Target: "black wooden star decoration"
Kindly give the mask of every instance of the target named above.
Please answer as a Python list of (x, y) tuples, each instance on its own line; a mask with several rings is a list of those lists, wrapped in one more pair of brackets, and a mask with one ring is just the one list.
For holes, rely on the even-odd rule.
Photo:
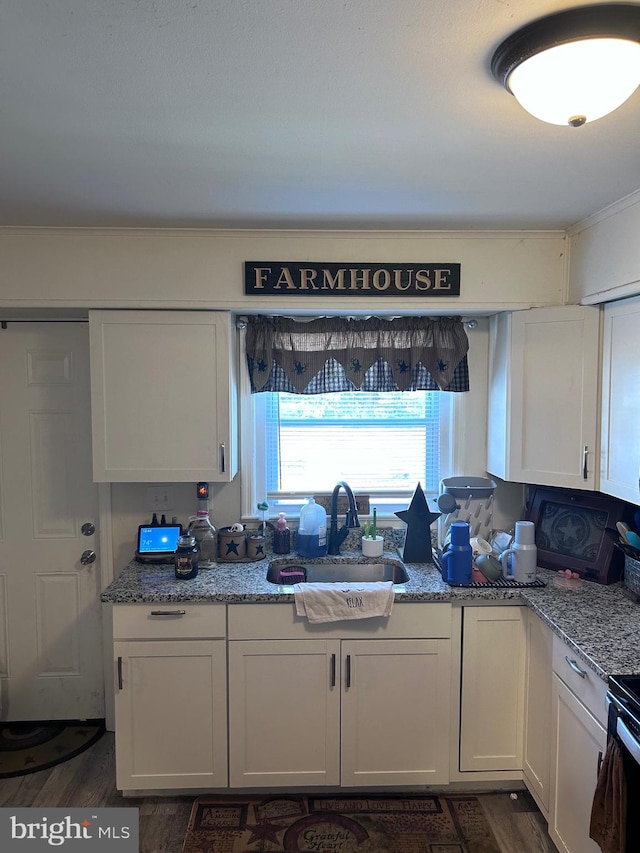
[(442, 513), (430, 511), (427, 501), (420, 483), (418, 483), (408, 509), (394, 514), (407, 524), (407, 528), (402, 556), (405, 562), (433, 562), (433, 558), (430, 525), (439, 518)]

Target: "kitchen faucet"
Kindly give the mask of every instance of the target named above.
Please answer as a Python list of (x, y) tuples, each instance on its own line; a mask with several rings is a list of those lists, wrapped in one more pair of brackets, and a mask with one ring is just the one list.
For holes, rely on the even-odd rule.
[[(340, 547), (348, 535), (349, 529), (360, 527), (355, 498), (352, 490), (346, 482), (340, 480), (333, 489), (331, 500), (330, 519), (330, 528), (328, 540), (328, 554), (337, 556), (340, 552)], [(337, 524), (337, 509), (338, 493), (342, 487), (347, 495), (348, 503), (348, 508), (345, 519), (345, 523), (338, 531)]]

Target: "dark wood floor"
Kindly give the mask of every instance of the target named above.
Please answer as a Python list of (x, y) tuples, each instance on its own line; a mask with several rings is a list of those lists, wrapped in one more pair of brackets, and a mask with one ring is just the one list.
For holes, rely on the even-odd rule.
[[(115, 788), (113, 733), (107, 733), (93, 746), (80, 755), (53, 768), (29, 775), (0, 780), (0, 807), (135, 807), (139, 809), (140, 831), (140, 853), (180, 853), (193, 800), (193, 796), (167, 797), (123, 798)], [(545, 822), (528, 793), (519, 791), (515, 800), (508, 793), (486, 794), (478, 795), (503, 853), (558, 853), (548, 837)]]

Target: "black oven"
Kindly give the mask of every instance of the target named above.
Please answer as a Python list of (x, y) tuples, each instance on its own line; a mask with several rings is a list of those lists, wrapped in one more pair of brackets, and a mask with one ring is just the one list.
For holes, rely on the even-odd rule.
[(640, 849), (640, 814), (638, 807), (640, 792), (640, 676), (613, 675), (609, 677), (609, 688), (607, 696), (608, 720), (608, 750), (618, 747), (621, 755), (621, 779), (616, 780), (624, 786), (627, 801), (626, 816), (626, 845), (624, 849), (630, 853), (638, 853)]

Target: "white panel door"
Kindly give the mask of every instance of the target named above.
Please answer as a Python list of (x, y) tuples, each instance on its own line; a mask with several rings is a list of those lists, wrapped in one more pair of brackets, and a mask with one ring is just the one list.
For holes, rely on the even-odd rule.
[(359, 640), (342, 642), (343, 695), (342, 700), (342, 756), (341, 783), (343, 787), (442, 784), (449, 782), (449, 745), (451, 674), (450, 639)]
[(640, 506), (640, 344), (638, 340), (640, 325), (640, 296), (606, 305), (604, 309), (602, 407), (602, 445), (600, 487), (601, 491)]
[(116, 661), (115, 686), (117, 788), (121, 790), (215, 787), (227, 787), (227, 729), (226, 640), (160, 641), (126, 641), (113, 644)]
[(514, 482), (593, 490), (597, 486), (597, 419), (599, 352), (599, 309), (592, 306), (558, 306), (551, 308), (526, 310), (492, 318), (491, 331), (488, 430), (488, 472)]
[(231, 787), (340, 785), (340, 674), (339, 670), (340, 640), (308, 640), (233, 641), (229, 642), (229, 781)]
[(526, 636), (521, 606), (464, 607), (460, 753), (460, 771), (522, 770), (525, 654)]
[(84, 551), (97, 551), (97, 532), (84, 536), (80, 529), (87, 523), (97, 526), (97, 488), (92, 481), (88, 326), (84, 323), (12, 323), (0, 331), (0, 629), (0, 677), (3, 719), (14, 720), (80, 719), (104, 717), (104, 711), (99, 559), (85, 565), (80, 560)]
[(606, 749), (607, 734), (603, 727), (554, 673), (552, 690), (553, 708), (551, 801), (549, 823), (549, 833), (557, 848), (564, 853), (600, 853), (600, 848), (589, 836), (591, 808), (596, 786), (600, 762)]
[(523, 769), (526, 785), (532, 793), (544, 816), (548, 817), (551, 749), (549, 736), (551, 715), (552, 631), (533, 611), (527, 609), (525, 616), (527, 634), (525, 684), (526, 693), (525, 709)]

